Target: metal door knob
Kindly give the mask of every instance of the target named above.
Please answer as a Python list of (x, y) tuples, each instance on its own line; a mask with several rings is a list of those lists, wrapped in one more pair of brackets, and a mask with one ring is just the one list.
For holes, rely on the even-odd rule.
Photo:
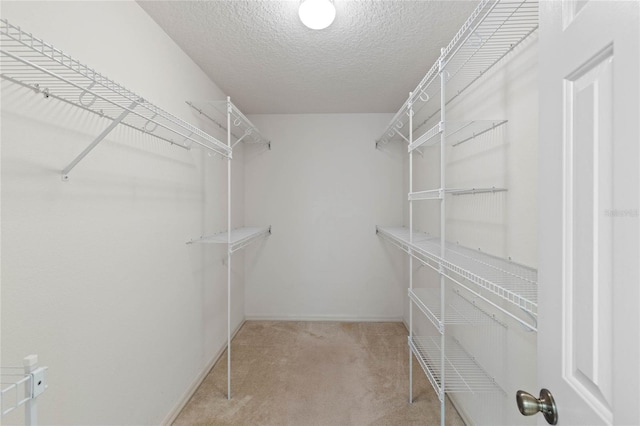
[(556, 405), (552, 395), (550, 391), (546, 389), (541, 389), (539, 399), (527, 392), (520, 390), (516, 392), (516, 399), (518, 408), (522, 415), (528, 416), (533, 415), (541, 411), (548, 423), (552, 425), (557, 425), (558, 417)]

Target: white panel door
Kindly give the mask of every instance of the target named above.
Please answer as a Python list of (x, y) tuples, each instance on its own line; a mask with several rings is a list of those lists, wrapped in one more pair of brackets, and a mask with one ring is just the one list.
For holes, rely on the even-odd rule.
[[(557, 406), (559, 425), (640, 425), (640, 296), (639, 211), (640, 65), (640, 1), (576, 1), (564, 0), (540, 2), (540, 79), (539, 294), (538, 373), (540, 387), (551, 390)], [(547, 424), (541, 415), (538, 424)]]

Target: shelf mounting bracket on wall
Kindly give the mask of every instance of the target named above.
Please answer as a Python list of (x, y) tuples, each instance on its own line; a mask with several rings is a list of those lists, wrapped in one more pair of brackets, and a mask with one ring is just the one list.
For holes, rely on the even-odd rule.
[(139, 101), (133, 101), (131, 105), (120, 114), (95, 140), (88, 146), (66, 167), (61, 172), (63, 181), (68, 181), (69, 177), (68, 175), (70, 171), (104, 139), (126, 116), (138, 105)]

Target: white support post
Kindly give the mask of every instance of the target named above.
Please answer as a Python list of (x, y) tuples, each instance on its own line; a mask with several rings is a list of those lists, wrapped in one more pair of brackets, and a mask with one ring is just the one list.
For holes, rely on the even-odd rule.
[[(446, 98), (445, 93), (446, 79), (443, 59), (444, 53), (444, 48), (442, 48), (439, 63), (439, 70), (441, 82), (441, 122), (442, 130), (440, 133), (440, 159), (441, 163), (440, 178), (440, 188), (444, 191), (446, 187), (445, 177), (446, 175), (446, 154), (445, 149), (446, 145), (445, 126), (445, 114)], [(441, 426), (445, 426), (445, 418), (446, 384), (445, 369), (446, 365), (445, 358), (445, 330), (443, 325), (441, 332), (441, 393), (440, 397), (441, 405)], [(440, 201), (441, 205), (440, 220), (440, 255), (441, 259), (445, 259), (445, 241), (446, 219), (446, 197), (442, 196)], [(442, 264), (440, 264), (440, 299), (441, 316), (440, 320), (444, 325), (445, 313), (445, 278)]]
[[(228, 391), (227, 399), (231, 400), (231, 158), (227, 158), (227, 163), (227, 217), (227, 361)], [(231, 149), (231, 119), (232, 109), (230, 97), (227, 97), (227, 133), (228, 145)]]
[(65, 168), (61, 172), (63, 181), (67, 181), (69, 172), (87, 155), (130, 113), (138, 104), (138, 101), (133, 101), (129, 108), (124, 110), (92, 143), (88, 146)]
[[(409, 288), (413, 290), (413, 257), (411, 254), (411, 249), (413, 241), (413, 201), (409, 198), (409, 269)], [(411, 347), (409, 347), (409, 403), (413, 403), (413, 360)], [(411, 100), (413, 95), (410, 91), (408, 108), (409, 112), (409, 146), (413, 141), (413, 112)], [(409, 193), (413, 193), (413, 149), (409, 153)], [(409, 334), (411, 342), (413, 343), (413, 302), (409, 299)]]
[[(30, 426), (37, 426), (37, 399), (33, 397), (34, 390), (33, 375), (28, 382), (30, 386), (25, 386), (25, 397), (29, 398), (25, 404), (25, 425)], [(23, 361), (25, 375), (30, 375), (37, 369), (38, 359), (37, 355), (30, 355), (25, 357)]]

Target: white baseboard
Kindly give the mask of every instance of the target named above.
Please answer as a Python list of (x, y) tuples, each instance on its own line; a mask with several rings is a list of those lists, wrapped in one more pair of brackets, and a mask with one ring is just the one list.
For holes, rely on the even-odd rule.
[(248, 314), (244, 316), (246, 321), (319, 321), (342, 322), (403, 322), (402, 317), (397, 316), (387, 317), (369, 317), (353, 316), (331, 315), (297, 316), (299, 315), (274, 315)]
[[(205, 366), (200, 374), (195, 379), (175, 406), (167, 415), (161, 423), (164, 426), (169, 426), (173, 423), (195, 393), (204, 380), (223, 354), (227, 347), (226, 338), (225, 341), (219, 350)], [(246, 319), (245, 319), (233, 330), (231, 338), (232, 340), (245, 323)]]

